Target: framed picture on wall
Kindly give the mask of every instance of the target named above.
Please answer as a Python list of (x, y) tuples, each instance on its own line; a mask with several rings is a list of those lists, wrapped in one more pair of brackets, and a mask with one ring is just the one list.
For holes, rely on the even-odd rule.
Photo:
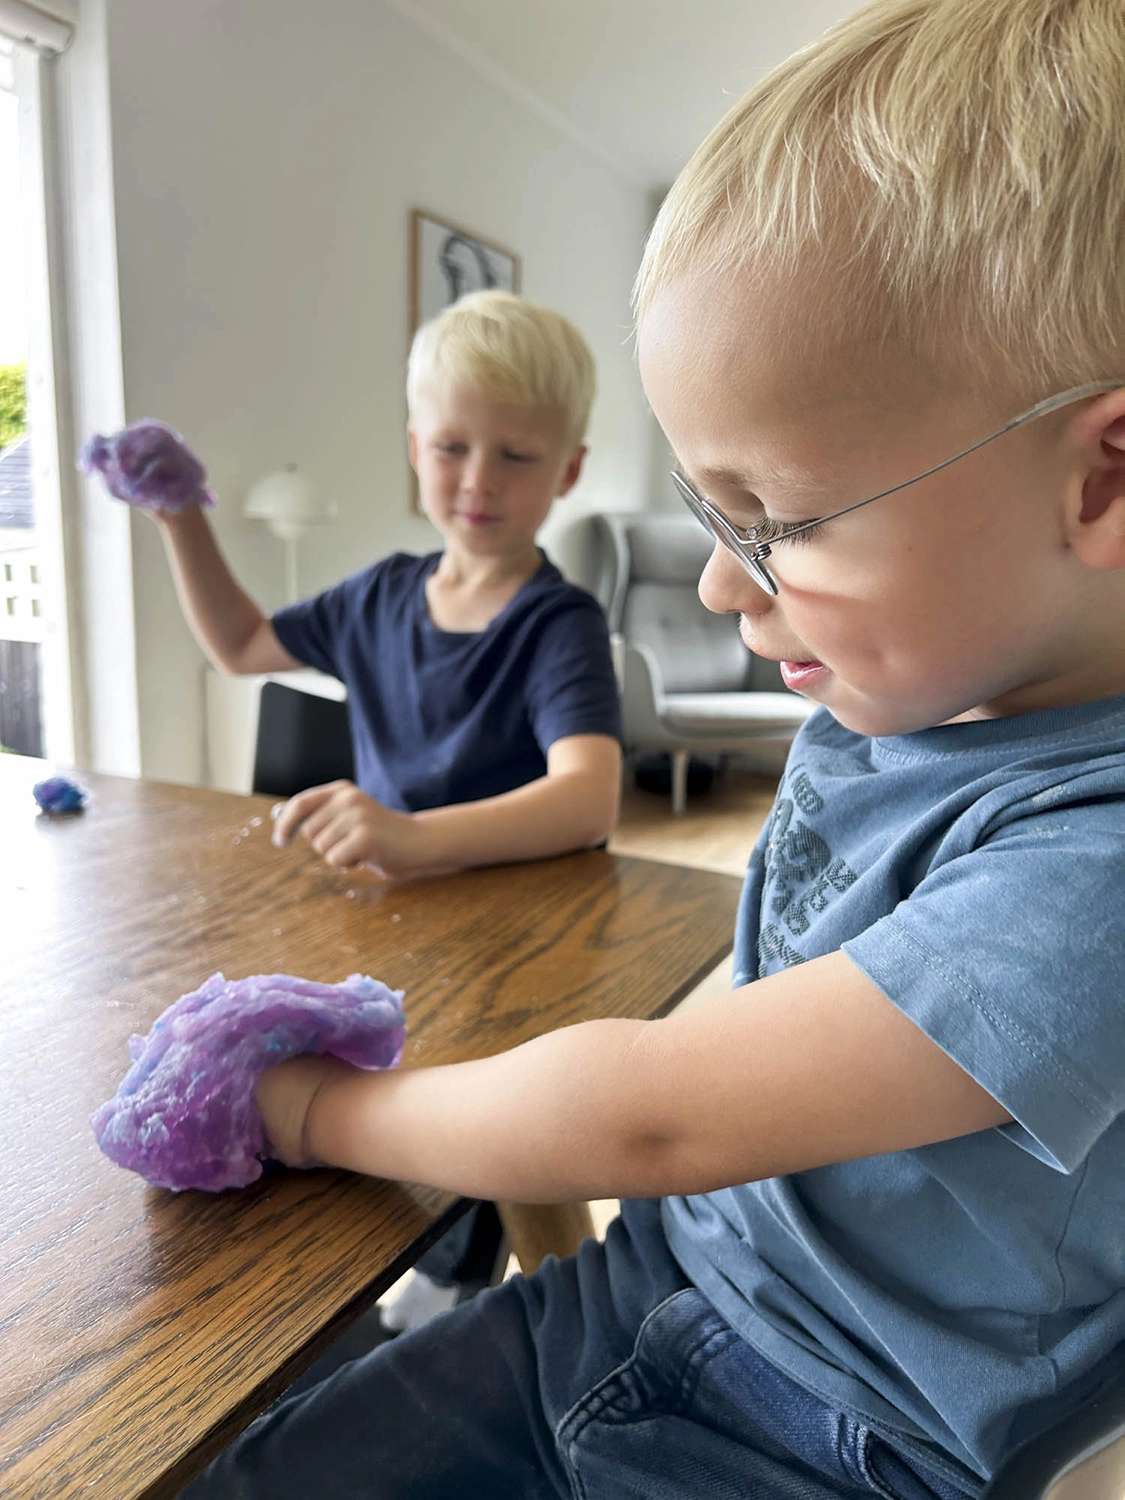
[[(410, 217), (410, 330), (411, 338), (418, 327), (470, 292), (492, 289), (519, 293), (521, 284), (521, 260), (516, 253), (461, 226), (420, 209), (414, 209)], [(411, 470), (410, 481), (411, 509), (419, 510), (419, 499), (416, 477)]]
[(477, 290), (494, 289), (519, 293), (521, 279), (521, 262), (517, 254), (467, 229), (417, 208), (411, 212), (411, 332), (464, 295)]

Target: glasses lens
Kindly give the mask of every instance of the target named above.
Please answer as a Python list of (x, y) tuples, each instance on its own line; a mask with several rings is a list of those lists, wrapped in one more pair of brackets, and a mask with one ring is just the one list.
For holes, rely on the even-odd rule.
[(748, 544), (738, 537), (731, 524), (717, 510), (713, 510), (678, 472), (672, 471), (672, 477), (680, 494), (692, 513), (712, 538), (720, 541), (731, 554), (735, 556), (758, 585), (774, 597), (778, 594), (777, 585), (765, 565), (750, 553)]
[(762, 589), (772, 596), (777, 597), (779, 592), (778, 587), (771, 573), (763, 562), (740, 551), (739, 556), (747, 570)]
[(672, 471), (672, 478), (681, 497), (697, 520), (712, 537), (722, 539), (718, 530), (704, 503), (687, 481), (677, 471)]

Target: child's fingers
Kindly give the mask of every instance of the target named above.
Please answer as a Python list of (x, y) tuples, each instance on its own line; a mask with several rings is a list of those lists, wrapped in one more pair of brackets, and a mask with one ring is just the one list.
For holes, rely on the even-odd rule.
[(345, 782), (336, 782), (301, 792), (282, 805), (275, 818), (272, 841), (276, 847), (284, 846), (311, 815), (324, 806), (343, 787), (351, 785)]
[[(342, 867), (356, 862), (356, 857), (350, 857), (355, 849), (364, 849), (374, 846), (371, 832), (361, 819), (357, 819), (354, 808), (347, 802), (337, 800), (320, 809), (309, 817), (301, 829), (301, 833), (320, 856)], [(345, 843), (347, 847), (347, 855), (341, 853)]]
[(345, 870), (363, 863), (365, 856), (365, 845), (353, 833), (346, 836), (333, 844), (324, 855), (325, 862), (334, 868)]
[(330, 832), (341, 820), (344, 815), (338, 805), (332, 800), (313, 811), (300, 825), (299, 832), (319, 854), (331, 843)]
[(302, 804), (302, 799), (307, 795), (303, 793), (281, 805), (276, 814), (272, 835), (272, 843), (279, 848), (286, 845), (304, 821), (307, 804)]
[(350, 822), (341, 821), (325, 831), (321, 841), (323, 847), (317, 850), (330, 866), (340, 869), (348, 869), (365, 862), (373, 856), (375, 851), (369, 831)]

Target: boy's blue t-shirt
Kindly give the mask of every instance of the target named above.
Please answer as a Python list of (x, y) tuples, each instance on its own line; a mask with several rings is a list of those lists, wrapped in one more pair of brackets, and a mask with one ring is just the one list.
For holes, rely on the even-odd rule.
[(271, 619), (279, 641), (292, 656), (346, 683), (358, 786), (387, 807), (410, 812), (482, 799), (510, 791), (546, 775), (546, 752), (558, 739), (586, 733), (621, 738), (620, 707), (605, 618), (594, 597), (566, 581), (544, 555), (541, 566), (482, 632), (452, 633), (438, 629), (430, 619), (424, 587), (442, 554), (390, 556), (311, 599), (279, 610)]
[(773, 814), (751, 859), (735, 937), (735, 986), (841, 949), (886, 995), (1003, 1105), (1017, 1123), (950, 1141), (663, 1203), (668, 1243), (687, 1274), (749, 1343), (813, 1393), (861, 1418), (974, 1493), (1009, 1450), (1089, 1397), (1092, 1383), (1121, 1373), (1125, 1299), (1125, 696), (1068, 708), (875, 740), (851, 733), (820, 709), (796, 738)]

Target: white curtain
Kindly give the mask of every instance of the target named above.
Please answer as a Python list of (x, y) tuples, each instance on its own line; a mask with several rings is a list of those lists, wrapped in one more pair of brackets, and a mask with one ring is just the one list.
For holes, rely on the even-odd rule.
[(77, 0), (0, 0), (0, 35), (20, 43), (28, 44), (47, 52), (61, 52), (67, 46), (77, 20)]

